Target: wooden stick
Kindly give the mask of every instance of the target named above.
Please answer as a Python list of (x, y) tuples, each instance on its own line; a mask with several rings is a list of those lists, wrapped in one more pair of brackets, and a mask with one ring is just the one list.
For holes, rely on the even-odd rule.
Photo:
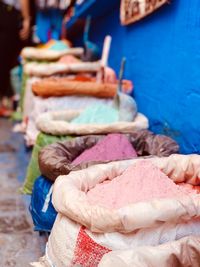
[(102, 54), (101, 65), (104, 67), (108, 66), (107, 65), (109, 55), (111, 44), (112, 39), (111, 36), (106, 36), (104, 42), (103, 52)]
[(109, 54), (110, 53), (110, 49), (111, 45), (112, 37), (108, 35), (108, 36), (105, 37), (104, 42), (102, 55), (101, 62), (101, 66), (100, 70), (97, 74), (97, 81), (99, 82), (103, 82), (104, 80), (104, 75), (105, 67), (107, 66)]

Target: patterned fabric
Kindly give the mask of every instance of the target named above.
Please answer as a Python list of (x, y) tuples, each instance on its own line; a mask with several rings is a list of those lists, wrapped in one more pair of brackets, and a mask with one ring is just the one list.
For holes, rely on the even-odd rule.
[(20, 10), (20, 0), (2, 0), (2, 2), (6, 4), (14, 7), (19, 10)]
[(107, 248), (100, 245), (90, 238), (88, 234), (86, 232), (84, 227), (81, 227), (80, 232), (79, 232), (74, 253), (74, 258), (72, 263), (73, 267), (75, 264), (75, 266), (79, 265), (87, 267), (97, 267), (103, 256), (111, 251)]
[(60, 9), (62, 10), (67, 9), (68, 5), (69, 6), (71, 1), (69, 0), (37, 0), (37, 5), (39, 9), (46, 9), (53, 8)]

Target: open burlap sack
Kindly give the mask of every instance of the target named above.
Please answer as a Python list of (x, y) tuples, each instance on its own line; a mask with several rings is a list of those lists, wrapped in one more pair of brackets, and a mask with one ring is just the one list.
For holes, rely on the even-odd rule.
[(74, 79), (61, 78), (57, 79), (47, 79), (40, 82), (34, 83), (32, 87), (33, 93), (37, 95), (42, 97), (57, 96), (78, 95), (86, 95), (98, 97), (103, 98), (111, 98), (115, 96), (117, 91), (117, 84), (102, 83), (98, 83), (94, 81), (77, 81)]
[(108, 98), (114, 97), (117, 91), (117, 84), (102, 83), (98, 83), (94, 81), (77, 81), (64, 78), (59, 78), (61, 79), (54, 79), (44, 80), (40, 82), (34, 83), (32, 87), (33, 93), (39, 96), (43, 97), (56, 96), (77, 95), (86, 95), (99, 97)]
[[(166, 251), (171, 251), (178, 255), (180, 251), (170, 250), (170, 242), (192, 235), (198, 237), (200, 233), (200, 195), (196, 194), (192, 195), (187, 195), (183, 198), (175, 197), (167, 199), (158, 199), (147, 202), (142, 202), (128, 205), (119, 209), (109, 209), (96, 205), (90, 205), (87, 199), (86, 192), (97, 184), (108, 179), (112, 180), (117, 176), (123, 173), (126, 168), (140, 159), (126, 161), (92, 166), (85, 170), (73, 172), (66, 176), (61, 176), (55, 181), (53, 192), (53, 202), (54, 206), (59, 213), (50, 236), (46, 250), (46, 255), (42, 262), (47, 262), (47, 266), (65, 267), (80, 265), (84, 267), (97, 267), (104, 255), (112, 251), (122, 253), (127, 250), (137, 252), (137, 248), (147, 246), (157, 246), (161, 244), (169, 245), (169, 249)], [(180, 173), (181, 177), (185, 177), (185, 182), (190, 181), (196, 176), (195, 182), (199, 184), (200, 172), (200, 165), (196, 163), (199, 162), (200, 156), (196, 155), (175, 155), (165, 158), (152, 158), (146, 159), (163, 170), (171, 179), (176, 181), (180, 180), (173, 174)], [(192, 265), (184, 265), (184, 261), (179, 265), (173, 266), (197, 266), (191, 250), (186, 252), (187, 248), (187, 239), (183, 241), (182, 251), (187, 253)], [(159, 254), (155, 259), (155, 263), (159, 262), (161, 266), (166, 266), (170, 267), (173, 265), (162, 265), (162, 259), (164, 264), (166, 263), (166, 257), (162, 257), (162, 250), (158, 249)], [(39, 262), (36, 266), (42, 266)], [(173, 164), (173, 169), (169, 166)], [(144, 262), (146, 260), (144, 252)], [(153, 257), (149, 256), (153, 262)], [(131, 255), (127, 260), (131, 260)], [(119, 266), (117, 265), (107, 265), (110, 266)], [(142, 266), (151, 266), (149, 265), (139, 265)]]
[[(98, 83), (94, 80), (96, 79), (89, 78), (81, 81), (82, 80), (78, 80), (75, 78), (47, 78), (35, 83), (34, 83), (32, 87), (33, 93), (39, 96), (43, 97), (58, 96), (81, 95), (85, 95), (97, 97), (102, 98), (112, 98), (116, 95), (117, 91), (117, 83)], [(125, 80), (124, 79), (122, 86), (123, 87), (128, 87), (130, 86), (130, 82)]]
[[(167, 222), (173, 219), (173, 222), (178, 222), (200, 216), (200, 195), (189, 195), (182, 199), (167, 199), (157, 200), (147, 203), (139, 203), (130, 205), (119, 210), (109, 210), (102, 207), (89, 205), (85, 193), (99, 183), (107, 179), (111, 180), (123, 173), (126, 168), (135, 162), (143, 159), (137, 158), (137, 159), (92, 166), (84, 170), (73, 172), (66, 176), (60, 176), (56, 181), (54, 190), (53, 201), (55, 207), (60, 213), (74, 220), (94, 232), (112, 232), (117, 231), (125, 233), (129, 233), (137, 229), (156, 226), (161, 222)], [(175, 182), (184, 182), (196, 185), (200, 185), (200, 163), (199, 165), (200, 156), (196, 155), (170, 155), (172, 156), (161, 158), (155, 158), (145, 159), (151, 162), (165, 173), (170, 178)], [(144, 219), (143, 214), (146, 214)], [(107, 216), (108, 220), (105, 219)]]
[[(99, 104), (105, 104), (109, 106), (113, 105), (112, 104), (112, 99), (106, 98), (100, 98), (85, 96), (72, 96), (58, 97), (54, 97), (42, 98), (34, 95), (30, 98), (25, 98), (24, 104), (26, 102), (28, 107), (26, 114), (29, 120), (28, 120), (25, 138), (27, 146), (28, 145), (34, 145), (36, 141), (37, 136), (39, 132), (36, 126), (36, 119), (42, 114), (49, 111), (58, 111), (72, 109), (83, 109), (90, 105)], [(27, 90), (27, 96), (31, 94), (32, 91), (30, 87), (30, 86), (26, 88)], [(29, 94), (28, 92), (31, 90)]]
[[(24, 184), (23, 193), (27, 194), (31, 194), (32, 190), (33, 184), (37, 177), (42, 173), (48, 178), (53, 181), (60, 175), (68, 174), (72, 170), (83, 169), (89, 166), (98, 162), (92, 162), (79, 165), (75, 167), (71, 165), (72, 160), (78, 155), (86, 149), (97, 143), (104, 135), (100, 136), (86, 136), (78, 137), (73, 140), (69, 140), (68, 136), (54, 136), (40, 133), (37, 138), (27, 170), (26, 178)], [(161, 157), (164, 156), (168, 156), (171, 154), (178, 152), (179, 148), (175, 141), (165, 136), (160, 135), (156, 135), (146, 130), (142, 130), (140, 131), (136, 131), (129, 134), (129, 140), (137, 152), (138, 156), (144, 156), (153, 155)]]
[(83, 110), (68, 110), (61, 112), (48, 112), (40, 116), (36, 122), (37, 128), (42, 132), (54, 135), (81, 135), (96, 134), (119, 133), (129, 133), (136, 130), (144, 129), (148, 129), (148, 120), (142, 113), (138, 113), (134, 121), (132, 122), (116, 122), (108, 124), (80, 124), (70, 123), (70, 121), (74, 119), (80, 115)]
[(83, 72), (88, 73), (88, 72), (93, 73), (95, 73), (100, 70), (101, 64), (100, 66), (100, 62), (89, 62), (71, 63), (67, 63), (57, 62), (45, 63), (32, 62), (28, 63), (24, 63), (24, 73), (31, 76), (42, 77), (46, 77), (51, 76), (57, 74), (79, 73)]
[[(78, 164), (77, 166), (73, 166), (72, 161), (76, 158), (82, 153), (86, 150), (92, 147), (105, 137), (105, 135), (89, 135), (75, 138), (72, 140), (68, 140), (61, 142), (59, 142), (46, 146), (40, 151), (38, 159), (40, 170), (43, 175), (54, 182), (59, 175), (65, 175), (69, 173), (74, 170), (84, 169), (89, 165), (99, 164), (104, 162), (93, 162)], [(177, 143), (170, 138), (166, 136), (160, 135), (156, 135), (151, 132), (147, 130), (139, 130), (126, 135), (133, 147), (136, 151), (138, 156), (146, 156), (150, 155), (159, 156), (168, 156), (174, 153), (178, 153), (179, 147)]]
[[(106, 137), (104, 136), (84, 136), (75, 138), (72, 140), (67, 140), (46, 146), (39, 152), (39, 158), (38, 160), (41, 173), (46, 177), (39, 177), (34, 184), (33, 189), (30, 208), (35, 227), (35, 230), (46, 231), (51, 231), (55, 218), (56, 213), (51, 202), (52, 181), (53, 183), (59, 175), (65, 175), (74, 170), (84, 169), (91, 165), (98, 164), (105, 162), (110, 162), (111, 158), (106, 161), (105, 159), (111, 151), (107, 150), (104, 154), (104, 160), (103, 159), (97, 161), (93, 159), (74, 165), (72, 161), (84, 151), (89, 149), (94, 146), (100, 141)], [(163, 155), (170, 154), (178, 151), (178, 145), (172, 140), (166, 136), (156, 135), (146, 130), (142, 130), (131, 133), (127, 137), (131, 145), (135, 146), (138, 155), (146, 155), (151, 152), (157, 155)], [(34, 176), (27, 176), (27, 181), (23, 190), (30, 187), (32, 182), (35, 181), (36, 175)], [(33, 158), (33, 156), (30, 163), (31, 168), (35, 171), (38, 168), (35, 161), (35, 166), (31, 165)], [(115, 160), (129, 159), (122, 154), (119, 158), (115, 158)], [(123, 150), (122, 146), (119, 139), (118, 145)], [(125, 138), (121, 135), (121, 140)], [(29, 174), (31, 174), (30, 169), (29, 170)], [(156, 151), (154, 148), (155, 145)], [(34, 152), (35, 154), (35, 147)]]

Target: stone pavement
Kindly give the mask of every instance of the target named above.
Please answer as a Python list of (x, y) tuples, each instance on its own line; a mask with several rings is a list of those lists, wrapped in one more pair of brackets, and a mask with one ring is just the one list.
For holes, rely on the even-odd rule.
[(30, 215), (27, 210), (28, 198), (20, 195), (18, 191), (21, 184), (19, 180), (23, 181), (29, 157), (24, 148), (23, 139), (21, 135), (11, 133), (12, 123), (7, 120), (0, 120), (0, 267), (27, 267), (31, 261), (35, 261), (44, 253), (45, 241), (36, 233), (32, 231), (33, 228)]

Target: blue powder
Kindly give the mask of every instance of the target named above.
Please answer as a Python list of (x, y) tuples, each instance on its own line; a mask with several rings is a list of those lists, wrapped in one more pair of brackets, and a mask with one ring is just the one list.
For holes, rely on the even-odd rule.
[(85, 109), (81, 114), (81, 115), (73, 120), (72, 119), (72, 123), (81, 124), (90, 124), (94, 123), (103, 124), (107, 124), (111, 123), (116, 122), (119, 120), (119, 115), (118, 111), (113, 108), (110, 107), (103, 104), (102, 105), (98, 104), (97, 105), (93, 105)]
[(60, 51), (70, 48), (63, 42), (61, 41), (56, 41), (55, 44), (52, 45), (49, 49), (49, 50)]

